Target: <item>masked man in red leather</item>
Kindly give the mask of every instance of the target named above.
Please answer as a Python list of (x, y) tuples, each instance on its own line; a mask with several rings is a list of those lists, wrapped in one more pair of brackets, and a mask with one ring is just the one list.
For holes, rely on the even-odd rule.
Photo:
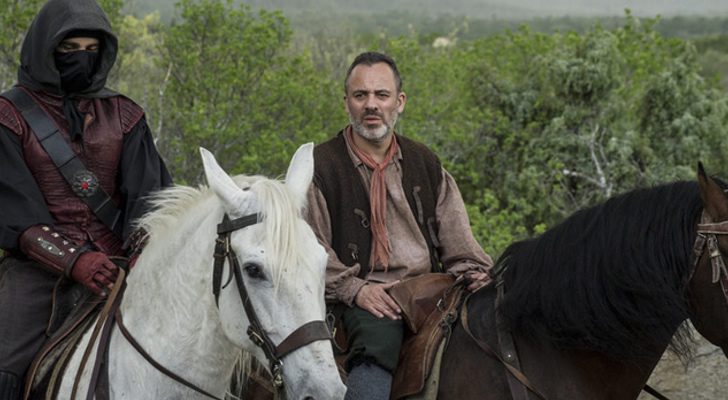
[[(6, 254), (0, 263), (0, 398), (13, 400), (19, 397), (22, 379), (34, 356), (46, 338), (46, 328), (50, 317), (53, 288), (58, 280), (72, 280), (80, 283), (98, 296), (105, 296), (119, 273), (109, 256), (125, 256), (124, 243), (133, 231), (133, 221), (147, 211), (146, 195), (171, 183), (171, 178), (155, 146), (142, 108), (129, 99), (104, 87), (117, 55), (117, 40), (111, 29), (107, 16), (94, 0), (50, 0), (39, 12), (28, 31), (21, 50), (21, 60), (15, 92), (20, 91), (45, 117), (46, 124), (62, 138), (84, 168), (72, 173), (72, 179), (65, 178), (46, 144), (42, 144), (32, 119), (5, 91), (0, 98), (0, 245)], [(101, 217), (86, 200), (100, 190), (104, 191), (116, 212), (111, 219)]]

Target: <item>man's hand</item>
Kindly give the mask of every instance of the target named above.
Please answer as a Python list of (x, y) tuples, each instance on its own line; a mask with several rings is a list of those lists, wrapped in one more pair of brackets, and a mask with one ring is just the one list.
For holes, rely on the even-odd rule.
[(464, 274), (467, 284), (467, 289), (472, 292), (478, 289), (491, 283), (492, 279), (488, 273), (479, 271), (468, 271)]
[(378, 318), (386, 317), (392, 320), (397, 320), (401, 319), (401, 310), (397, 304), (386, 291), (400, 281), (396, 281), (389, 283), (370, 283), (361, 287), (355, 298), (356, 305), (372, 314)]
[(94, 293), (100, 296), (105, 296), (112, 288), (118, 276), (118, 268), (104, 253), (100, 252), (90, 251), (80, 255), (73, 267), (70, 274), (74, 280), (84, 285)]

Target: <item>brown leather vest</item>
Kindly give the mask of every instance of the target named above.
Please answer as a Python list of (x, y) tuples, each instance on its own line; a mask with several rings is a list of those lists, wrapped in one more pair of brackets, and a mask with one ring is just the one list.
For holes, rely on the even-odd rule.
[[(371, 248), (370, 211), (369, 199), (360, 176), (350, 158), (342, 131), (336, 137), (315, 147), (314, 154), (314, 182), (325, 197), (331, 222), (332, 236), (332, 247), (341, 262), (349, 266), (360, 263), (362, 277), (370, 270), (369, 265)], [(402, 153), (402, 183), (410, 208), (429, 247), (433, 272), (441, 270), (437, 251), (438, 242), (437, 238), (436, 207), (437, 196), (442, 176), (441, 165), (436, 155), (422, 144), (398, 135), (397, 139)]]
[[(96, 175), (101, 186), (111, 197), (119, 207), (123, 206), (118, 188), (117, 175), (123, 145), (124, 135), (128, 133), (143, 116), (143, 109), (122, 95), (108, 98), (81, 99), (78, 105), (78, 110), (85, 115), (83, 139), (71, 141), (68, 133), (69, 127), (63, 113), (62, 98), (44, 93), (27, 91), (51, 117), (86, 167)], [(22, 117), (8, 102), (9, 107), (0, 107), (15, 111), (0, 116), (0, 123), (20, 136), (25, 161), (46, 201), (49, 210), (55, 221), (54, 229), (80, 244), (91, 241), (101, 250), (111, 255), (120, 255), (122, 242), (111, 230), (98, 219), (84, 202), (73, 192)]]

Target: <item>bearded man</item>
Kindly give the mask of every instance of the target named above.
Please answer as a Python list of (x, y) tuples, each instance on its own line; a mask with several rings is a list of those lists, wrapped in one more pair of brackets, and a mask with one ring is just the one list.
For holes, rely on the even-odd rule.
[(315, 176), (309, 194), (308, 221), (329, 253), (326, 277), (326, 295), (328, 304), (344, 306), (340, 318), (348, 336), (347, 387), (346, 399), (388, 400), (393, 372), (397, 365), (403, 336), (402, 310), (386, 291), (400, 280), (432, 272), (446, 271), (467, 278), (469, 290), (475, 290), (491, 281), (487, 272), (493, 263), (474, 239), (461, 195), (453, 178), (442, 166), (436, 155), (424, 145), (396, 133), (395, 126), (399, 115), (403, 112), (407, 98), (402, 89), (402, 80), (394, 60), (385, 54), (368, 52), (358, 55), (349, 68), (344, 83), (344, 105), (351, 122), (332, 139), (315, 147)]

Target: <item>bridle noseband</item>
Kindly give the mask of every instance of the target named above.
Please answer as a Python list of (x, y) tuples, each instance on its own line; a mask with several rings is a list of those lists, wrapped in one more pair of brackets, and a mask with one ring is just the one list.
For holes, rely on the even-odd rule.
[(262, 349), (269, 363), (274, 385), (278, 391), (282, 391), (284, 385), (282, 371), (282, 358), (294, 351), (315, 341), (332, 339), (327, 324), (322, 320), (316, 320), (308, 322), (296, 329), (277, 346), (272, 341), (263, 329), (257, 314), (251, 304), (249, 295), (242, 276), (242, 272), (237, 255), (230, 245), (231, 233), (257, 223), (262, 219), (261, 214), (250, 214), (231, 221), (226, 213), (223, 220), (217, 227), (218, 236), (216, 243), (214, 255), (213, 284), (213, 292), (216, 303), (219, 307), (219, 297), (221, 290), (229, 281), (223, 286), (222, 281), (223, 270), (226, 259), (230, 270), (231, 278), (234, 277), (246, 315), (250, 323), (247, 332), (252, 342)]
[(728, 235), (728, 220), (719, 222), (711, 222), (707, 214), (704, 210), (701, 216), (701, 221), (697, 226), (697, 236), (693, 247), (694, 259), (693, 270), (691, 274), (691, 278), (706, 248), (711, 261), (712, 271), (712, 283), (716, 283), (720, 282), (723, 295), (728, 304), (728, 272), (721, 252), (718, 246), (718, 235)]

